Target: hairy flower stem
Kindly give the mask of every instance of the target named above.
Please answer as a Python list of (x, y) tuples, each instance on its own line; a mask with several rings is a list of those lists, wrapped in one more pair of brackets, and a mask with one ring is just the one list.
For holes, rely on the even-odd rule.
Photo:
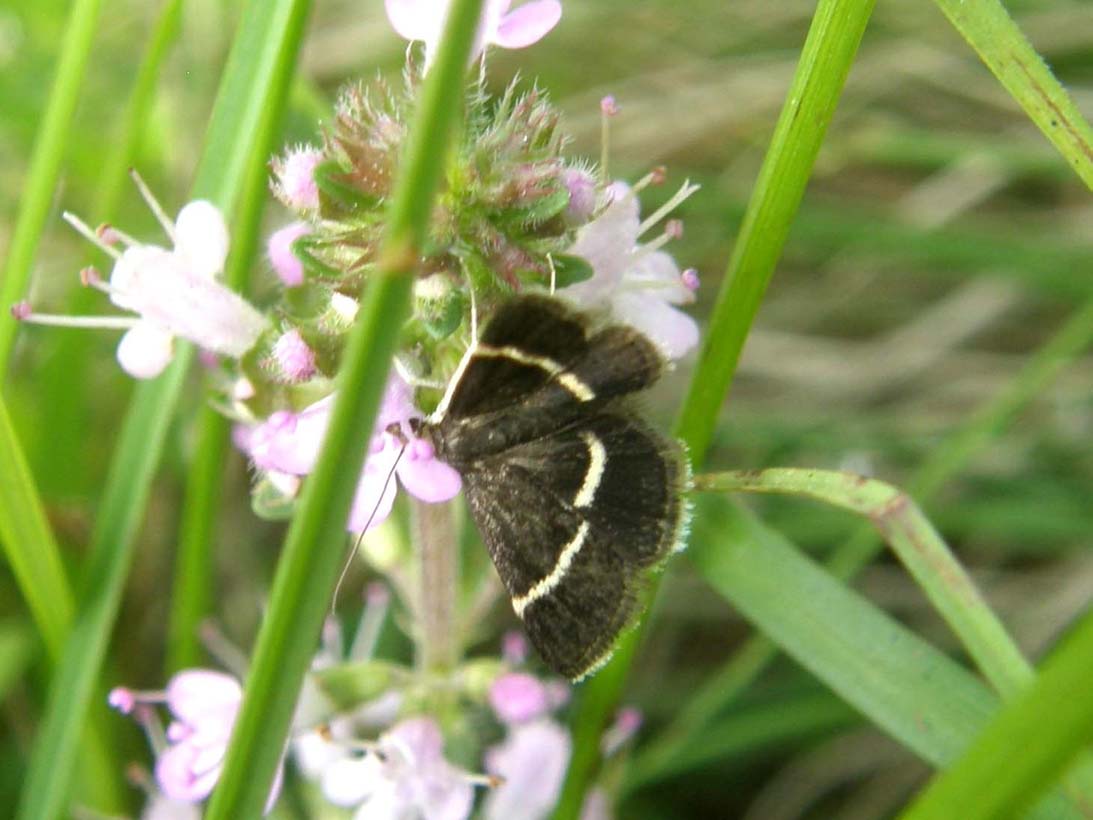
[(412, 506), (413, 532), (419, 561), (418, 572), (418, 631), (419, 635), (418, 660), (421, 671), (427, 674), (446, 673), (456, 665), (459, 650), (456, 638), (456, 594), (458, 571), (458, 549), (451, 506), (443, 503), (432, 504), (414, 500)]

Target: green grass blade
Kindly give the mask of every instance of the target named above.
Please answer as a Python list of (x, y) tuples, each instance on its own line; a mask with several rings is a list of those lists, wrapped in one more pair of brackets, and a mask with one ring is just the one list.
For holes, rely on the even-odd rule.
[(714, 473), (697, 476), (694, 484), (701, 491), (779, 493), (813, 498), (869, 518), (885, 539), (999, 694), (1008, 698), (1023, 690), (1033, 679), (1033, 670), (984, 599), (975, 584), (940, 536), (911, 498), (894, 487), (878, 480), (834, 471), (787, 468), (774, 468), (756, 471)]
[(941, 10), (1034, 123), (1055, 146), (1087, 186), (1093, 189), (1093, 130), (1083, 118), (1072, 100), (998, 0), (934, 0)]
[(962, 757), (947, 771), (937, 777), (903, 816), (901, 820), (947, 820), (954, 817), (971, 820), (1017, 816), (1036, 797), (1057, 781), (1066, 768), (1093, 739), (1093, 699), (1089, 695), (1090, 671), (1093, 667), (1093, 612), (1088, 613), (1066, 641), (1044, 662), (1034, 685), (992, 720)]
[[(88, 710), (120, 603), (122, 589), (132, 557), (135, 536), (163, 448), (171, 415), (181, 392), (192, 353), (192, 347), (183, 344), (165, 375), (139, 386), (123, 425), (92, 539), (92, 550), (86, 575), (86, 593), (49, 694), (45, 719), (32, 753), (18, 814), (21, 819), (51, 820), (63, 813), (75, 759), (75, 745)], [(269, 136), (259, 133), (264, 107), (289, 92), (279, 67), (285, 56), (296, 52), (308, 6), (305, 2), (254, 2), (248, 7), (230, 56), (206, 138), (206, 143), (194, 186), (195, 196), (209, 198), (228, 213), (234, 208), (247, 168), (245, 161), (257, 147), (268, 142)], [(233, 99), (239, 93), (247, 99)]]
[(5, 701), (15, 682), (25, 675), (34, 656), (36, 647), (34, 631), (31, 626), (20, 619), (6, 618), (0, 622), (0, 702)]
[(440, 183), (448, 138), (459, 116), (468, 55), (481, 8), (481, 0), (460, 0), (452, 5), (437, 59), (426, 77), (392, 199), (376, 276), (366, 287), (339, 377), (339, 388), (316, 468), (308, 477), (277, 568), (268, 609), (260, 631), (225, 766), (206, 813), (207, 820), (226, 820), (259, 816), (284, 749), (298, 694), (313, 654), (345, 551), (345, 523), (402, 323), (409, 310), (414, 268), (427, 233), (433, 197)]
[(663, 758), (643, 754), (633, 757), (626, 769), (622, 789), (627, 793), (676, 774), (733, 757), (745, 758), (750, 752), (773, 747), (799, 745), (861, 723), (861, 717), (842, 701), (827, 693), (809, 694), (743, 710), (739, 713), (710, 723), (684, 747)]
[(61, 45), (56, 74), (31, 160), (15, 228), (13, 232), (0, 288), (0, 374), (6, 372), (18, 323), (8, 312), (8, 307), (24, 297), (42, 230), (49, 213), (67, 142), (71, 137), (73, 115), (79, 99), (81, 85), (86, 69), (103, 0), (75, 0)]
[[(44, 482), (42, 489), (47, 496), (76, 496), (89, 493), (96, 482), (89, 476), (89, 461), (84, 444), (86, 409), (91, 404), (90, 361), (97, 354), (82, 332), (63, 332), (42, 342), (52, 346), (42, 357), (42, 365), (34, 377), (43, 395), (49, 397), (38, 409), (41, 429), (49, 431), (28, 454), (37, 474)], [(134, 189), (127, 170), (133, 166), (141, 139), (146, 135), (162, 67), (177, 36), (183, 0), (166, 0), (151, 31), (147, 45), (136, 72), (128, 103), (119, 118), (117, 130), (102, 138), (103, 163), (88, 214), (95, 222), (115, 223), (124, 196), (131, 195)], [(74, 280), (64, 313), (77, 315), (94, 312), (103, 295), (97, 291), (83, 287)], [(97, 249), (91, 249), (97, 255), (88, 262), (98, 262)]]
[(59, 655), (73, 615), (74, 601), (59, 552), (31, 474), (13, 427), (5, 402), (0, 397), (0, 537), (9, 564), (49, 654), (54, 658)]
[[(725, 282), (718, 295), (708, 330), (675, 431), (687, 444), (696, 466), (702, 462), (733, 376), (746, 337), (773, 272), (808, 181), (816, 157), (874, 5), (874, 0), (820, 0), (797, 68), (728, 265)], [(640, 628), (629, 633), (620, 641), (612, 661), (584, 686), (574, 718), (574, 749), (564, 787), (554, 817), (558, 820), (578, 818), (586, 792), (599, 762), (599, 738), (619, 698), (641, 634)]]
[(925, 760), (941, 767), (955, 759), (997, 708), (997, 699), (972, 675), (831, 577), (740, 507), (718, 498), (699, 498), (694, 541), (688, 553), (702, 577), (789, 654), (880, 727)]
[[(998, 699), (973, 675), (827, 573), (747, 511), (718, 497), (701, 497), (698, 503), (695, 537), (689, 551), (694, 565), (709, 584), (788, 654), (889, 735), (930, 764), (943, 768), (954, 763), (998, 710)], [(1037, 810), (1036, 817), (1079, 817), (1080, 813), (1057, 794)]]
[[(123, 424), (119, 442), (92, 538), (92, 551), (84, 575), (84, 594), (51, 684), (44, 719), (33, 749), (17, 815), (21, 820), (57, 818), (63, 814), (76, 758), (76, 744), (90, 708), (116, 616), (142, 515), (170, 419), (169, 408), (177, 401), (191, 356), (190, 348), (179, 351), (172, 366), (158, 380), (140, 386)], [(99, 710), (105, 710), (105, 704), (97, 704)]]
[[(228, 456), (231, 423), (217, 410), (206, 405), (198, 412), (195, 450), (187, 477), (175, 564), (168, 629), (166, 664), (169, 673), (202, 663), (204, 654), (199, 635), (200, 623), (209, 616), (214, 590), (213, 546), (219, 512), (225, 462)], [(237, 236), (225, 272), (225, 281), (236, 291), (246, 293), (258, 246), (261, 218), (268, 195), (268, 158), (276, 148), (286, 97), (277, 95), (263, 109), (258, 131), (265, 139), (252, 153), (240, 205), (232, 222)], [(290, 87), (294, 83), (295, 53), (282, 48), (281, 58), (275, 63), (273, 85), (278, 88)], [(297, 42), (300, 35), (293, 35), (288, 41)]]

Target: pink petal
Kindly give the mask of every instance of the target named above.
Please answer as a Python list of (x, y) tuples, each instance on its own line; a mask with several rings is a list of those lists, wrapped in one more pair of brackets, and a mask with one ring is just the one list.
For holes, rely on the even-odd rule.
[(140, 820), (201, 820), (201, 810), (196, 804), (174, 800), (160, 793), (151, 794), (140, 816)]
[(370, 454), (367, 459), (353, 502), (347, 527), (349, 531), (358, 532), (370, 529), (382, 523), (389, 516), (398, 489), (393, 468), (397, 450), (389, 445), (379, 452)]
[(172, 799), (188, 802), (198, 802), (210, 794), (219, 776), (220, 768), (216, 767), (206, 771), (195, 771), (193, 764), (199, 750), (185, 742), (170, 747), (162, 753), (156, 763), (155, 772), (156, 779), (164, 795)]
[(172, 360), (174, 336), (168, 331), (150, 321), (139, 321), (123, 335), (116, 350), (116, 358), (124, 371), (135, 378), (148, 379), (158, 376)]
[(441, 27), (446, 16), (448, 3), (444, 0), (385, 0), (385, 8), (390, 24), (400, 36), (408, 40), (422, 40), (435, 45), (435, 41), (439, 38)]
[(505, 779), (503, 784), (489, 793), (485, 803), (483, 816), (489, 820), (541, 820), (554, 805), (560, 792), (571, 749), (569, 734), (556, 722), (544, 719), (512, 728), (505, 741), (489, 750), (486, 761), (489, 772)]
[(672, 257), (664, 251), (657, 251), (650, 253), (640, 253), (637, 262), (624, 276), (622, 287), (627, 290), (651, 290), (662, 300), (674, 304), (687, 304), (695, 302), (694, 292), (685, 283), (678, 266)]
[(375, 425), (374, 433), (382, 433), (392, 423), (406, 424), (410, 417), (418, 414), (412, 402), (413, 392), (396, 370), (392, 369), (388, 377), (382, 401)]
[(294, 287), (303, 283), (304, 279), (303, 264), (293, 252), (292, 244), (296, 239), (309, 233), (311, 228), (306, 222), (298, 221), (289, 224), (274, 232), (270, 237), (267, 244), (267, 255), (275, 273), (283, 284), (288, 287)]
[(189, 203), (181, 209), (175, 223), (175, 250), (190, 272), (200, 277), (211, 278), (223, 270), (228, 251), (229, 239), (228, 230), (223, 216), (218, 208), (209, 201), (197, 200)]
[(465, 820), (470, 815), (474, 800), (474, 791), (470, 782), (452, 767), (445, 765), (446, 776), (442, 778), (433, 778), (431, 782), (425, 784), (425, 793), (422, 798), (422, 815), (429, 820)]
[(313, 469), (328, 425), (334, 398), (332, 394), (307, 407), (298, 414), (282, 411), (272, 414), (268, 419), (253, 430), (250, 439), (250, 454), (257, 466), (269, 470), (298, 475), (305, 475)]
[(696, 321), (687, 314), (649, 293), (618, 293), (612, 303), (616, 316), (649, 336), (669, 359), (679, 359), (698, 343), (699, 333)]
[(110, 276), (110, 300), (119, 307), (139, 312), (139, 302), (142, 292), (148, 287), (147, 281), (153, 282), (165, 276), (173, 276), (178, 261), (175, 256), (163, 248), (152, 245), (135, 245), (126, 249), (115, 263)]
[(409, 755), (411, 763), (417, 768), (424, 768), (443, 760), (443, 736), (437, 723), (430, 718), (422, 716), (403, 720), (390, 729), (381, 739), (381, 743), (390, 743), (401, 752)]
[(512, 724), (525, 722), (543, 716), (548, 710), (550, 705), (546, 689), (538, 679), (526, 673), (506, 673), (495, 679), (489, 690), (489, 703), (501, 721)]
[(341, 757), (326, 767), (321, 776), (321, 790), (325, 798), (336, 806), (352, 807), (364, 800), (382, 786), (384, 779), (382, 765), (374, 754), (368, 754), (361, 758)]
[(322, 152), (309, 146), (305, 146), (290, 151), (280, 163), (275, 162), (275, 171), (280, 195), (289, 207), (302, 210), (311, 210), (319, 207), (319, 191), (314, 176), (315, 169), (322, 160)]
[(523, 48), (536, 42), (548, 33), (559, 22), (562, 12), (560, 3), (555, 0), (534, 0), (517, 8), (503, 17), (491, 38), (491, 42), (504, 48)]
[(598, 217), (578, 229), (576, 240), (569, 252), (585, 259), (593, 267), (594, 275), (589, 279), (558, 291), (558, 295), (588, 307), (601, 306), (619, 286), (631, 262), (633, 250), (637, 242), (640, 222), (638, 198), (630, 193), (626, 187), (616, 183), (611, 186), (608, 192), (612, 197), (611, 202)]
[(178, 719), (191, 724), (197, 722), (206, 715), (212, 713), (219, 713), (225, 710), (237, 710), (242, 700), (242, 688), (235, 678), (227, 674), (211, 670), (193, 669), (178, 673), (169, 682), (166, 692), (166, 703), (170, 710)]
[(273, 358), (280, 370), (280, 375), (292, 382), (306, 381), (316, 374), (316, 358), (315, 353), (310, 347), (297, 329), (293, 328), (280, 336), (273, 346)]
[(420, 459), (410, 459), (406, 453), (400, 461), (397, 470), (399, 479), (408, 492), (417, 498), (428, 503), (436, 503), (450, 500), (458, 494), (462, 486), (462, 480), (458, 472), (447, 464), (434, 458)]

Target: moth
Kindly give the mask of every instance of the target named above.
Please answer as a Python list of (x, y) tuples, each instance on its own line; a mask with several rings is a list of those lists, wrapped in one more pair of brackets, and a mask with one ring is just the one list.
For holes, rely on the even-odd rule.
[(659, 380), (666, 362), (652, 341), (633, 328), (616, 324), (597, 328), (591, 317), (550, 296), (524, 295), (502, 304), (464, 357), (435, 413), (415, 426), (415, 434), (430, 440), (438, 457), (462, 474), (468, 506), (519, 619), (545, 662), (563, 676), (579, 681), (608, 661), (619, 633), (636, 618), (641, 575), (683, 545), (689, 510), (683, 495), (691, 476), (681, 445), (653, 430), (634, 409), (631, 397)]

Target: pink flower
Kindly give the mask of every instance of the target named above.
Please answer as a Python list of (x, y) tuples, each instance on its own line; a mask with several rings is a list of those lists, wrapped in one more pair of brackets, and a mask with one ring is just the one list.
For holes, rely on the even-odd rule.
[[(376, 526), (388, 517), (396, 494), (395, 475), (409, 493), (422, 500), (431, 503), (446, 501), (457, 495), (462, 485), (460, 475), (448, 465), (436, 459), (432, 446), (425, 440), (413, 437), (409, 432), (409, 420), (420, 415), (412, 405), (410, 387), (394, 372), (390, 377), (372, 436), (370, 447), (351, 510), (348, 529), (358, 531)], [(250, 434), (249, 453), (257, 466), (269, 471), (300, 476), (310, 473), (314, 467), (325, 434), (334, 397), (330, 395), (306, 408), (298, 414), (282, 411), (273, 414)], [(402, 444), (387, 428), (397, 424), (408, 442), (400, 458)]]
[(267, 246), (267, 255), (276, 275), (286, 287), (296, 287), (303, 283), (304, 279), (303, 265), (293, 252), (292, 245), (295, 240), (309, 233), (311, 228), (304, 222), (298, 221), (289, 224), (276, 231), (270, 236)]
[(606, 758), (615, 754), (635, 737), (643, 722), (643, 716), (640, 710), (635, 707), (623, 707), (617, 711), (614, 723), (605, 731), (601, 738), (601, 753)]
[[(158, 757), (155, 769), (155, 776), (163, 795), (170, 800), (192, 803), (204, 800), (211, 792), (219, 778), (231, 733), (241, 705), (243, 691), (234, 677), (217, 671), (194, 669), (178, 673), (170, 681), (165, 692), (143, 693), (121, 688), (113, 690), (109, 697), (110, 704), (128, 714), (138, 705), (165, 703), (175, 719), (166, 727), (167, 746)], [(267, 811), (275, 802), (280, 790), (282, 773), (279, 767), (267, 804)]]
[(417, 717), (402, 721), (379, 737), (377, 753), (367, 753), (362, 757), (341, 759), (328, 766), (323, 773), (321, 785), (325, 797), (337, 806), (358, 807), (354, 819), (418, 817), (428, 820), (463, 820), (471, 813), (474, 797), (471, 778), (448, 762), (443, 755), (443, 737), (437, 724), (428, 717)]
[(502, 783), (487, 795), (482, 816), (488, 820), (538, 820), (546, 816), (554, 806), (559, 795), (571, 752), (571, 741), (567, 732), (556, 722), (547, 717), (510, 727), (506, 740), (486, 751), (486, 768), (489, 773), (503, 779)]
[(160, 793), (150, 794), (147, 802), (140, 815), (140, 820), (201, 820), (201, 809), (193, 803), (174, 800)]
[[(486, 46), (495, 45), (508, 49), (524, 48), (535, 43), (551, 31), (561, 18), (561, 4), (556, 0), (532, 0), (509, 12), (510, 0), (485, 0), (482, 17), (472, 49), (472, 61), (480, 55)], [(409, 41), (420, 40), (426, 43), (426, 68), (432, 63), (446, 21), (450, 0), (384, 0), (389, 21), (398, 34)]]
[[(65, 220), (116, 260), (107, 284), (93, 267), (80, 271), (84, 284), (106, 292), (114, 304), (139, 316), (62, 316), (34, 313), (25, 302), (13, 307), (13, 315), (21, 321), (61, 326), (126, 330), (115, 353), (122, 368), (135, 378), (152, 378), (162, 373), (173, 357), (175, 337), (186, 339), (210, 352), (239, 358), (249, 351), (266, 327), (266, 318), (239, 295), (218, 281), (228, 250), (228, 231), (221, 212), (210, 202), (198, 200), (185, 205), (172, 223), (139, 178), (133, 178), (174, 246), (171, 250), (155, 245), (140, 243), (108, 225), (94, 231), (72, 214), (65, 213)], [(115, 247), (119, 242), (127, 247), (122, 252)]]
[(298, 330), (293, 329), (281, 335), (274, 344), (272, 354), (281, 376), (289, 382), (301, 382), (309, 379), (316, 374), (316, 359), (314, 351), (308, 345)]
[[(643, 332), (658, 345), (667, 357), (677, 360), (698, 343), (698, 327), (694, 319), (674, 306), (694, 302), (694, 276), (682, 274), (673, 258), (659, 248), (671, 237), (671, 232), (643, 245), (638, 238), (653, 225), (640, 222), (638, 197), (626, 186), (617, 182), (608, 189), (612, 198), (599, 216), (579, 229), (576, 240), (570, 252), (586, 259), (593, 266), (594, 274), (590, 279), (559, 290), (557, 294), (587, 307), (609, 307), (616, 317)], [(676, 205), (696, 189), (685, 185), (672, 201)]]
[(546, 687), (535, 677), (526, 673), (511, 672), (500, 675), (493, 681), (488, 694), (490, 704), (498, 718), (506, 724), (523, 723), (542, 716), (549, 711), (551, 704)]
[(596, 204), (596, 181), (592, 174), (587, 170), (576, 168), (567, 168), (562, 175), (569, 194), (569, 203), (566, 210), (566, 216), (570, 223), (576, 225), (584, 224), (593, 214)]
[(273, 162), (273, 169), (275, 177), (273, 187), (275, 195), (287, 206), (296, 210), (313, 210), (319, 207), (319, 191), (314, 176), (314, 171), (322, 159), (322, 152), (312, 146), (300, 146), (291, 150), (282, 158), (278, 157)]

